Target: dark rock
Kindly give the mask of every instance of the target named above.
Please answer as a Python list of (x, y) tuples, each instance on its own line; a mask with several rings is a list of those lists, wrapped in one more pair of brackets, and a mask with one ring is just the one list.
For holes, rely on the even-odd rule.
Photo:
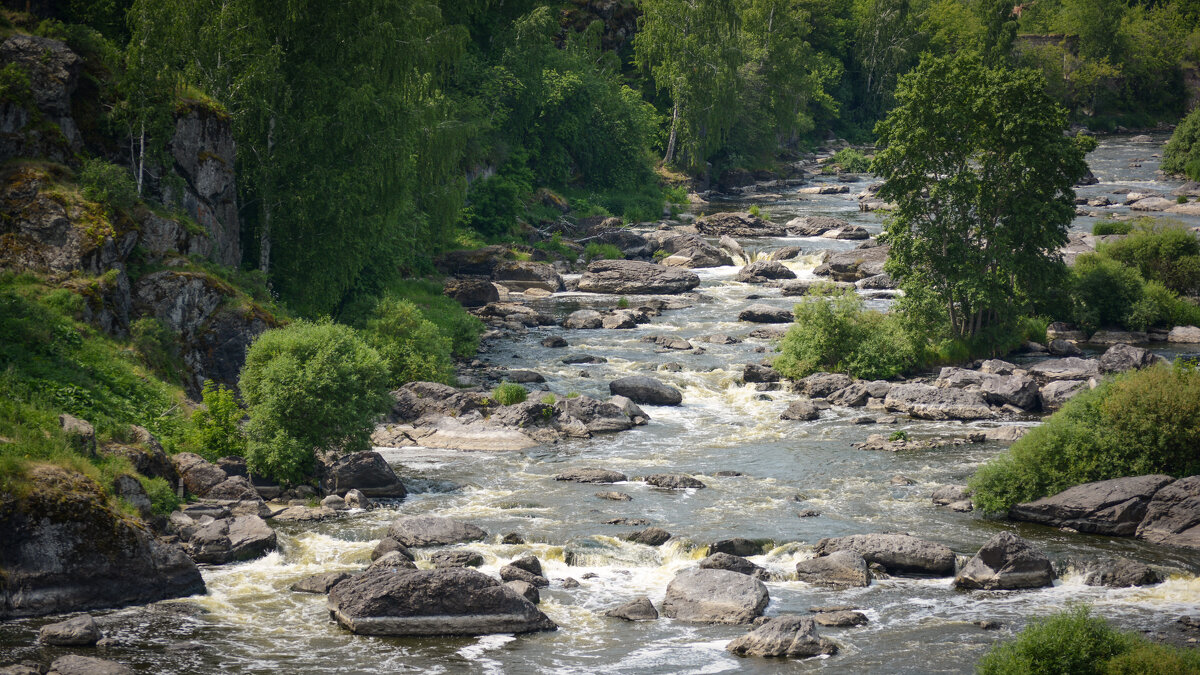
[(512, 564), (508, 564), (501, 567), (499, 571), (500, 578), (505, 582), (514, 581), (523, 581), (537, 587), (549, 587), (549, 580), (539, 574), (535, 574), (524, 568)]
[(556, 625), (519, 593), (488, 576), (471, 569), (449, 568), (398, 573), (387, 570), (374, 570), (339, 584), (329, 593), (330, 614), (339, 624), (357, 634), (386, 635), (473, 635), (493, 633), (520, 633), (555, 629)]
[(609, 383), (610, 394), (623, 396), (638, 404), (675, 406), (682, 402), (682, 393), (656, 379), (645, 376), (630, 376), (617, 379)]
[(1044, 553), (1030, 545), (1027, 541), (1009, 532), (1001, 532), (990, 539), (968, 563), (959, 572), (954, 581), (954, 587), (962, 589), (1009, 590), (1045, 587), (1052, 585), (1055, 575), (1052, 565)]
[(672, 535), (668, 532), (660, 528), (654, 527), (632, 533), (626, 537), (630, 542), (643, 544), (649, 546), (658, 546), (671, 539)]
[(753, 237), (774, 237), (783, 236), (787, 231), (783, 226), (777, 225), (747, 212), (728, 212), (714, 214), (697, 219), (694, 224), (699, 233), (706, 236)]
[(567, 365), (588, 364), (594, 364), (607, 363), (607, 359), (603, 357), (600, 357), (588, 354), (581, 354), (563, 358), (561, 362)]
[(102, 636), (93, 617), (89, 615), (82, 615), (64, 621), (43, 626), (39, 631), (39, 639), (42, 643), (59, 646), (88, 646), (95, 645)]
[(531, 288), (541, 289), (554, 293), (563, 289), (563, 282), (561, 277), (552, 265), (547, 263), (523, 261), (505, 261), (497, 264), (493, 270), (492, 275), (492, 280), (507, 287), (523, 290)]
[(185, 544), (185, 548), (190, 556), (198, 563), (218, 564), (255, 559), (264, 555), (276, 548), (277, 540), (275, 532), (257, 515), (247, 515), (231, 518), (216, 520), (202, 526), (194, 532)]
[(650, 485), (661, 488), (670, 489), (698, 489), (706, 487), (704, 483), (690, 476), (679, 474), (655, 474), (644, 477), (644, 482)]
[(749, 283), (764, 283), (770, 280), (795, 279), (797, 274), (779, 262), (767, 260), (760, 260), (747, 265), (740, 270), (736, 278), (737, 281)]
[(415, 556), (409, 550), (406, 546), (395, 539), (390, 537), (385, 537), (376, 545), (371, 554), (370, 559), (373, 561), (391, 552), (399, 552), (410, 560), (415, 560)]
[(536, 384), (546, 382), (545, 377), (539, 373), (529, 370), (507, 370), (502, 373), (503, 379), (506, 381), (519, 384)]
[(475, 551), (467, 550), (451, 550), (447, 551), (441, 551), (431, 554), (429, 560), (436, 568), (449, 567), (478, 567), (483, 565), (485, 561), (483, 555)]
[(748, 364), (743, 368), (743, 381), (747, 383), (766, 382), (778, 382), (780, 379), (780, 374), (768, 365)]
[(865, 559), (857, 552), (850, 550), (839, 550), (827, 555), (797, 562), (796, 570), (799, 580), (816, 585), (839, 587), (865, 587), (870, 584), (871, 576)]
[(836, 627), (852, 627), (865, 625), (869, 622), (867, 616), (861, 612), (849, 610), (843, 610), (841, 611), (817, 613), (812, 617), (815, 622), (823, 626)]
[(1162, 488), (1155, 493), (1147, 509), (1145, 517), (1137, 529), (1136, 536), (1153, 543), (1191, 548), (1200, 548), (1200, 475), (1180, 479)]
[(1084, 583), (1090, 586), (1105, 586), (1115, 588), (1154, 585), (1163, 581), (1163, 577), (1147, 565), (1124, 558), (1114, 558), (1094, 562), (1088, 565), (1085, 572)]
[(114, 479), (112, 485), (112, 495), (124, 500), (136, 509), (142, 518), (146, 519), (151, 516), (152, 504), (150, 499), (140, 481), (128, 474), (121, 474)]
[(485, 531), (473, 525), (448, 518), (433, 516), (411, 516), (397, 519), (389, 526), (388, 537), (407, 547), (417, 547), (447, 545), (464, 542), (481, 540), (488, 535)]
[(655, 620), (659, 618), (659, 614), (650, 600), (644, 596), (640, 596), (630, 601), (605, 611), (603, 615), (609, 617), (622, 619), (628, 621), (642, 621)]
[(461, 279), (451, 278), (444, 285), (443, 294), (453, 299), (465, 307), (481, 307), (493, 302), (498, 302), (500, 298), (498, 291), (494, 284), (488, 280), (473, 278), (465, 278)]
[(949, 548), (943, 545), (925, 541), (905, 534), (867, 534), (821, 539), (813, 549), (817, 556), (825, 556), (840, 550), (854, 551), (862, 556), (868, 564), (879, 563), (890, 573), (909, 573), (948, 576), (955, 572), (955, 556)]
[(795, 319), (791, 309), (775, 307), (760, 303), (755, 303), (742, 310), (737, 317), (739, 321), (774, 324), (790, 323)]
[(373, 560), (367, 570), (379, 569), (396, 570), (413, 570), (417, 569), (415, 563), (398, 551), (393, 551), (384, 554)]
[(540, 594), (536, 586), (528, 582), (520, 580), (505, 581), (505, 585), (519, 594), (531, 603), (535, 605), (540, 604)]
[(57, 658), (52, 662), (47, 675), (133, 675), (134, 671), (129, 667), (113, 661), (92, 657), (76, 655), (68, 655)]
[(738, 537), (729, 539), (715, 541), (707, 548), (710, 555), (720, 553), (742, 557), (761, 554), (763, 552), (760, 544), (745, 538)]
[(781, 414), (780, 419), (794, 421), (811, 421), (819, 418), (819, 412), (811, 400), (803, 399), (792, 402), (785, 411)]
[(623, 474), (615, 471), (597, 468), (580, 468), (578, 469), (569, 469), (555, 476), (555, 480), (560, 481), (567, 481), (583, 483), (606, 484), (626, 481), (627, 477)]
[(1116, 373), (1145, 368), (1159, 362), (1166, 362), (1166, 359), (1147, 350), (1126, 344), (1114, 344), (1099, 358), (1099, 368), (1102, 373)]
[(552, 336), (543, 339), (541, 343), (543, 347), (552, 348), (563, 348), (568, 346), (568, 342), (563, 338), (559, 336)]
[(1136, 533), (1155, 494), (1174, 480), (1164, 474), (1113, 479), (1079, 485), (1057, 494), (1027, 503), (1018, 504), (1010, 509), (1009, 515), (1012, 519), (1038, 523), (1054, 527), (1068, 527), (1082, 532), (1120, 536), (1130, 536)]
[(502, 544), (513, 545), (525, 544), (526, 542), (525, 538), (518, 533), (511, 532), (504, 535), (501, 541)]
[(740, 624), (749, 623), (761, 615), (769, 600), (767, 589), (761, 581), (745, 575), (725, 570), (695, 569), (679, 573), (668, 586), (662, 608), (665, 616), (685, 621), (708, 623)]
[(598, 492), (593, 495), (596, 497), (613, 501), (620, 501), (625, 502), (632, 501), (632, 497), (626, 493), (615, 491), (608, 491), (606, 492)]
[(171, 457), (176, 469), (183, 482), (187, 492), (203, 498), (212, 489), (229, 478), (220, 468), (194, 453), (180, 453)]
[(701, 569), (714, 569), (727, 570), (762, 579), (768, 577), (767, 570), (739, 556), (717, 552), (709, 555), (698, 564)]
[(562, 588), (567, 589), (572, 589), (580, 587), (580, 582), (574, 578), (569, 577), (562, 579), (561, 584)]
[(205, 586), (198, 569), (178, 545), (157, 539), (144, 528), (113, 512), (101, 487), (82, 474), (50, 466), (34, 466), (25, 477), (29, 491), (20, 495), (6, 494), (0, 500), (0, 569), (4, 569), (4, 583), (0, 588), (0, 620), (145, 603), (204, 592)]
[(362, 451), (343, 456), (324, 468), (322, 479), (322, 487), (327, 492), (345, 495), (350, 489), (356, 489), (368, 497), (375, 498), (404, 498), (407, 494), (407, 490), (394, 471), (377, 451)]
[(497, 265), (508, 258), (511, 254), (505, 246), (495, 245), (479, 249), (450, 251), (442, 255), (434, 261), (435, 268), (447, 275), (474, 275), (491, 276)]
[(982, 383), (981, 390), (987, 403), (999, 406), (1012, 405), (1025, 410), (1035, 410), (1040, 407), (1040, 390), (1035, 380), (1031, 377), (1019, 375), (1011, 375), (1006, 377), (996, 376), (985, 378)]
[(352, 576), (349, 572), (327, 572), (310, 576), (295, 583), (290, 586), (290, 590), (297, 592), (320, 594), (328, 594), (331, 589), (339, 583)]
[(837, 653), (837, 645), (819, 636), (813, 619), (797, 616), (787, 615), (772, 618), (751, 632), (732, 641), (726, 646), (727, 650), (739, 656), (804, 658)]
[(196, 223), (208, 231), (212, 240), (211, 258), (222, 265), (234, 267), (241, 263), (241, 239), (235, 175), (235, 145), (230, 118), (202, 104), (181, 103), (176, 111), (175, 130), (170, 142), (170, 150), (175, 169), (183, 179), (179, 196), (172, 189), (163, 190), (166, 203), (179, 203)]
[(894, 386), (890, 389), (884, 401), (884, 406), (890, 411), (902, 412), (919, 419), (946, 420), (969, 420), (994, 418), (995, 414), (987, 404), (981, 392), (961, 389), (937, 387), (919, 383), (908, 383)]
[(609, 525), (640, 526), (650, 525), (650, 521), (643, 518), (615, 518), (604, 521), (604, 524)]
[(931, 498), (934, 504), (941, 505), (947, 505), (968, 499), (970, 496), (970, 490), (965, 486), (944, 486), (937, 489), (932, 493)]
[(694, 288), (700, 284), (699, 277), (689, 271), (645, 262), (621, 260), (602, 260), (591, 263), (579, 281), (578, 290), (584, 292), (619, 294), (677, 294)]
[(813, 373), (797, 382), (796, 389), (802, 393), (815, 398), (822, 398), (830, 396), (835, 392), (850, 387), (854, 383), (849, 376), (843, 374), (827, 373)]
[(537, 576), (544, 576), (543, 569), (539, 559), (533, 555), (529, 555), (524, 557), (515, 559), (509, 563), (513, 566), (525, 570)]
[(1056, 339), (1050, 341), (1047, 346), (1047, 350), (1051, 355), (1058, 356), (1064, 356), (1069, 357), (1082, 355), (1082, 350), (1073, 342), (1063, 339)]
[(709, 243), (702, 237), (692, 234), (683, 234), (669, 237), (662, 240), (659, 248), (670, 255), (662, 260), (663, 265), (675, 267), (698, 268), (707, 268), (732, 265), (733, 261), (727, 253), (719, 248)]

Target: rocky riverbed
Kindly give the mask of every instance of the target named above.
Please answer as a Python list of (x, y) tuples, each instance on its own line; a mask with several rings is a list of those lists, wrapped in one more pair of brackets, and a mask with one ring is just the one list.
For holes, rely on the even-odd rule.
[[(38, 630), (66, 616), (0, 623), (0, 663), (85, 654), (155, 673), (280, 672), (762, 672), (826, 670), (878, 673), (968, 672), (992, 643), (1020, 629), (1029, 619), (1084, 600), (1120, 626), (1182, 642), (1200, 635), (1177, 618), (1200, 613), (1200, 552), (1162, 537), (1134, 538), (1141, 516), (1117, 536), (1093, 533), (1045, 504), (1030, 511), (1048, 525), (982, 519), (956, 486), (1068, 395), (1106, 373), (1197, 350), (1196, 345), (1153, 341), (1138, 351), (1086, 343), (1062, 344), (905, 383), (872, 383), (825, 376), (793, 386), (762, 365), (783, 327), (771, 317), (786, 313), (807, 284), (823, 278), (856, 284), (872, 306), (886, 307), (893, 293), (875, 268), (879, 247), (857, 248), (880, 229), (880, 214), (860, 210), (860, 186), (831, 178), (710, 197), (705, 212), (760, 203), (774, 225), (765, 232), (751, 219), (702, 220), (695, 232), (644, 230), (638, 235), (657, 249), (673, 236), (670, 271), (607, 264), (588, 272), (510, 266), (495, 285), (465, 278), (459, 284), (494, 326), (478, 363), (463, 375), (485, 386), (471, 393), (413, 384), (396, 393), (396, 407), (375, 435), (377, 450), (403, 485), (392, 483), (373, 457), (330, 473), (364, 485), (362, 494), (318, 506), (301, 501), (285, 510), (256, 503), (175, 518), (182, 546), (203, 561), (204, 595), (94, 614), (97, 648), (69, 642), (89, 626), (56, 628), (69, 641), (38, 640)], [(1179, 185), (1155, 180), (1149, 159), (1133, 170), (1131, 158), (1152, 155), (1157, 141), (1106, 141), (1091, 159), (1100, 182), (1084, 194), (1137, 188), (1167, 194)], [(216, 472), (196, 463), (183, 477), (233, 500), (253, 488), (229, 465)], [(532, 392), (525, 405), (497, 407), (486, 392), (500, 380), (523, 382)], [(430, 637), (429, 625), (444, 633), (507, 631), (486, 636)], [(1155, 583), (1120, 587), (1088, 584), (1116, 578)], [(1134, 494), (1148, 506), (1165, 481)], [(399, 582), (385, 567), (419, 568)], [(1086, 492), (1093, 512), (1106, 506), (1094, 488)]]

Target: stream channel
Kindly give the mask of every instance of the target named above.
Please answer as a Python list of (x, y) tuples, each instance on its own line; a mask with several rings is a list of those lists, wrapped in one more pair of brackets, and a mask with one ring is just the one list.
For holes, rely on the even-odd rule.
[[(696, 270), (702, 281), (687, 309), (668, 311), (637, 329), (573, 331), (551, 326), (493, 343), (481, 359), (493, 365), (536, 370), (547, 378), (546, 389), (561, 396), (575, 391), (606, 400), (610, 379), (648, 373), (683, 391), (682, 407), (644, 406), (652, 421), (631, 431), (509, 453), (460, 452), (417, 448), (381, 449), (412, 493), (405, 501), (315, 524), (283, 524), (278, 529), (280, 549), (260, 560), (204, 569), (208, 595), (98, 614), (115, 644), (102, 655), (152, 673), (704, 673), (743, 672), (966, 673), (996, 640), (1008, 639), (1028, 621), (1082, 600), (1126, 630), (1162, 630), (1200, 605), (1200, 553), (984, 518), (932, 505), (930, 495), (939, 485), (963, 484), (976, 468), (1005, 447), (991, 442), (895, 453), (860, 451), (850, 446), (874, 433), (904, 430), (912, 437), (957, 436), (998, 424), (901, 420), (895, 425), (855, 425), (862, 410), (834, 407), (812, 422), (780, 421), (780, 414), (796, 396), (783, 390), (766, 394), (740, 382), (742, 366), (769, 357), (770, 343), (755, 338), (728, 345), (704, 344), (705, 354), (660, 353), (639, 338), (657, 333), (686, 338), (721, 333), (742, 337), (757, 325), (737, 322), (738, 311), (754, 301), (790, 308), (778, 290), (735, 282), (737, 266)], [(668, 619), (631, 624), (598, 613), (644, 593), (658, 606), (674, 573), (696, 565), (710, 541), (738, 536), (765, 541), (764, 553), (749, 559), (784, 579), (820, 538), (898, 530), (948, 545), (963, 559), (1000, 530), (1012, 530), (1044, 550), (1063, 574), (1052, 588), (1012, 592), (957, 592), (947, 579), (882, 578), (862, 589), (832, 590), (786, 580), (769, 581), (768, 616), (805, 612), (814, 605), (855, 605), (871, 619), (864, 627), (819, 629), (842, 647), (836, 656), (799, 661), (734, 657), (723, 648), (746, 627), (693, 625)], [(324, 596), (290, 592), (289, 585), (316, 572), (363, 569), (374, 546), (395, 516), (433, 513), (474, 523), (491, 533), (488, 540), (466, 546), (483, 554), (490, 575), (512, 559), (532, 552), (540, 558), (553, 585), (542, 591), (542, 610), (561, 627), (556, 632), (471, 638), (403, 639), (354, 636), (330, 621)], [(1165, 135), (1146, 143), (1110, 137), (1088, 159), (1100, 183), (1078, 191), (1089, 198), (1124, 190), (1168, 193), (1180, 184), (1154, 177)], [(756, 202), (777, 223), (801, 215), (834, 215), (878, 233), (883, 216), (858, 211), (859, 183), (842, 195), (797, 195), (791, 187), (772, 197), (706, 206), (705, 211), (741, 210)], [(1115, 589), (1084, 586), (1077, 562), (1118, 554), (1156, 567), (1170, 578), (1156, 587)], [(554, 481), (566, 468), (600, 466), (633, 476), (678, 472), (697, 476), (707, 489), (666, 491), (633, 481), (609, 487)], [(39, 656), (33, 633), (46, 619), (0, 623), (0, 662)], [(858, 243), (797, 237), (740, 240), (750, 257), (784, 246), (801, 246), (807, 254)], [(612, 308), (618, 297), (563, 292), (534, 302), (559, 318), (580, 307)], [(604, 520), (639, 517), (676, 535), (658, 548), (626, 542), (619, 537), (639, 527), (605, 525)], [(607, 358), (607, 364), (563, 366), (563, 356), (583, 352)], [(786, 263), (802, 278), (811, 277), (817, 259), (809, 255)], [(612, 502), (592, 495), (611, 488), (630, 494), (632, 502)], [(540, 342), (550, 334), (566, 337), (569, 349), (547, 349)], [(499, 544), (507, 532), (519, 532), (529, 544)], [(973, 624), (980, 619), (1000, 621), (1002, 629), (986, 631)], [(1095, 217), (1079, 217), (1071, 228), (1089, 232)], [(563, 589), (566, 576), (581, 581), (577, 588)], [(817, 517), (797, 517), (806, 508), (820, 512)], [(668, 361), (682, 365), (678, 371), (661, 369)], [(1002, 424), (1036, 424), (1032, 417)], [(898, 474), (914, 484), (892, 484)]]

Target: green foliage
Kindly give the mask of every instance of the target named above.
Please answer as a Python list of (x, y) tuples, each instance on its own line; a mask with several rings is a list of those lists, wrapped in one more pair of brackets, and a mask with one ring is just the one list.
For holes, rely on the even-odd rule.
[(1102, 618), (1092, 616), (1087, 606), (1078, 606), (1047, 618), (1033, 620), (1014, 640), (995, 645), (976, 666), (979, 675), (1100, 675), (1105, 672), (1105, 663), (1136, 648), (1143, 639), (1131, 634), (1122, 633), (1113, 628)]
[(548, 393), (541, 397), (540, 402), (546, 405), (554, 405), (557, 401), (557, 397), (552, 393)]
[(204, 384), (202, 391), (203, 406), (194, 412), (191, 419), (192, 431), (191, 436), (197, 453), (211, 461), (228, 456), (245, 456), (248, 441), (239, 424), (244, 414), (233, 392), (222, 385), (207, 379)]
[[(1074, 321), (1086, 330), (1092, 331), (1109, 326), (1137, 330), (1145, 330), (1153, 326), (1200, 325), (1200, 307), (1185, 300), (1158, 280), (1145, 281), (1136, 269), (1109, 258), (1106, 251), (1102, 253), (1081, 255), (1077, 260), (1071, 275), (1070, 287), (1073, 303), (1072, 308)], [(1175, 263), (1147, 258), (1163, 276), (1177, 280), (1186, 278), (1188, 256), (1181, 256)], [(1147, 250), (1139, 245), (1121, 249), (1121, 256)], [(1129, 259), (1137, 259), (1137, 255), (1129, 255)]]
[(99, 202), (115, 210), (126, 211), (132, 208), (138, 201), (138, 186), (127, 169), (100, 159), (89, 159), (84, 161), (79, 175), (83, 196), (89, 200)]
[(180, 382), (184, 371), (184, 366), (180, 357), (179, 337), (162, 322), (154, 317), (142, 317), (130, 323), (130, 340), (145, 364), (164, 379), (171, 382)]
[(179, 508), (181, 502), (175, 490), (168, 481), (160, 477), (149, 478), (142, 476), (138, 477), (151, 502), (151, 511), (157, 515), (168, 515)]
[(239, 385), (249, 412), (247, 464), (254, 473), (285, 482), (301, 482), (312, 475), (315, 450), (353, 452), (369, 448), (369, 437), (375, 421), (390, 405), (387, 393), (388, 363), (351, 328), (339, 324), (298, 321), (288, 326), (262, 333), (249, 348)]
[(953, 337), (970, 338), (989, 332), (1003, 335), (1019, 315), (1027, 314), (1063, 271), (1056, 251), (1067, 241), (1067, 229), (1074, 216), (1073, 184), (1087, 172), (1084, 156), (1095, 141), (1063, 137), (1066, 113), (1043, 92), (1041, 76), (1032, 71), (985, 67), (976, 54), (961, 54), (954, 57), (925, 57), (914, 72), (902, 78), (896, 94), (898, 104), (876, 128), (883, 149), (876, 155), (871, 169), (886, 180), (879, 196), (898, 205), (885, 229), (892, 248), (886, 268), (905, 292), (902, 307), (928, 317), (940, 317)]
[(855, 173), (864, 173), (870, 169), (870, 159), (854, 148), (844, 148), (833, 155), (823, 166), (823, 172), (830, 173), (840, 172)]
[(1200, 472), (1200, 458), (1193, 449), (1200, 440), (1200, 371), (1179, 364), (1175, 367), (1159, 366), (1117, 376), (1093, 390), (1081, 392), (1067, 402), (1063, 408), (976, 472), (969, 483), (976, 506), (988, 512), (1003, 513), (1015, 504), (1057, 493), (1078, 484), (1126, 476), (1163, 473), (1182, 477)]
[(901, 441), (905, 441), (909, 440), (908, 433), (902, 430), (898, 430), (889, 435), (888, 439), (890, 442)]
[[(485, 328), (481, 320), (469, 313), (457, 302), (443, 295), (441, 283), (426, 280), (410, 279), (391, 283), (383, 293), (383, 297), (395, 301), (404, 300), (417, 306), (423, 318), (435, 324), (442, 336), (449, 339), (453, 356), (463, 358), (473, 356), (477, 351), (479, 339)], [(371, 318), (380, 299), (364, 296), (346, 306), (338, 317), (341, 322), (362, 328)]]
[(1099, 253), (1137, 270), (1147, 281), (1158, 281), (1174, 292), (1186, 295), (1200, 294), (1200, 242), (1186, 224), (1176, 221), (1145, 218), (1139, 220), (1126, 237), (1118, 241), (1102, 244), (1097, 249)]
[(1175, 129), (1163, 152), (1161, 168), (1166, 173), (1186, 176), (1192, 180), (1200, 180), (1200, 107), (1191, 111), (1178, 125)]
[(1109, 660), (1105, 665), (1104, 675), (1194, 675), (1200, 672), (1200, 650), (1175, 647), (1142, 641), (1131, 649)]
[(511, 405), (523, 402), (527, 399), (528, 391), (521, 384), (503, 382), (492, 390), (492, 397), (499, 405)]
[(27, 72), (15, 63), (10, 63), (0, 68), (0, 102), (10, 102), (19, 104), (28, 108), (32, 107), (33, 99), (31, 82)]
[(1096, 236), (1113, 235), (1125, 235), (1130, 233), (1133, 229), (1133, 223), (1129, 221), (1101, 221), (1094, 224), (1092, 233)]
[(614, 260), (620, 260), (625, 258), (624, 254), (618, 247), (612, 244), (604, 244), (595, 242), (591, 242), (586, 245), (584, 253), (585, 260), (589, 262), (597, 259)]
[(523, 198), (532, 191), (532, 172), (521, 164), (510, 163), (494, 176), (474, 182), (467, 194), (468, 207), (462, 213), (463, 223), (486, 236), (496, 237), (513, 232), (518, 224), (518, 218), (525, 209)]
[(624, 296), (622, 296), (618, 299), (617, 306), (620, 309), (627, 309), (630, 305), (629, 300)]
[(365, 338), (387, 362), (389, 375), (388, 386), (394, 388), (411, 381), (431, 381), (449, 384), (454, 382), (454, 368), (452, 358), (452, 340), (441, 331), (436, 324), (426, 319), (419, 308), (410, 301), (386, 296), (377, 305), (363, 332)]
[(909, 371), (919, 365), (919, 351), (915, 340), (904, 328), (897, 316), (864, 309), (862, 300), (853, 290), (815, 287), (794, 309), (795, 321), (779, 345), (780, 355), (774, 360), (774, 367), (789, 379), (799, 379), (818, 371), (844, 372), (857, 378), (872, 379), (886, 379)]

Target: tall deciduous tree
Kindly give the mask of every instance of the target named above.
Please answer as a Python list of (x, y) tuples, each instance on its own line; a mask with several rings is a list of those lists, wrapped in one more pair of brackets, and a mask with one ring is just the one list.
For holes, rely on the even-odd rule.
[(972, 338), (990, 330), (1005, 328), (1063, 269), (1058, 249), (1067, 242), (1067, 229), (1074, 215), (1074, 185), (1086, 172), (1085, 154), (1095, 143), (1088, 138), (1063, 136), (1067, 113), (1044, 93), (1042, 77), (1035, 71), (985, 68), (976, 53), (951, 57), (926, 57), (915, 71), (902, 78), (897, 93), (898, 106), (875, 128), (882, 146), (872, 167), (886, 181), (879, 195), (898, 205), (885, 230), (892, 248), (886, 268), (906, 292), (905, 305), (915, 316), (935, 318), (955, 337)]

